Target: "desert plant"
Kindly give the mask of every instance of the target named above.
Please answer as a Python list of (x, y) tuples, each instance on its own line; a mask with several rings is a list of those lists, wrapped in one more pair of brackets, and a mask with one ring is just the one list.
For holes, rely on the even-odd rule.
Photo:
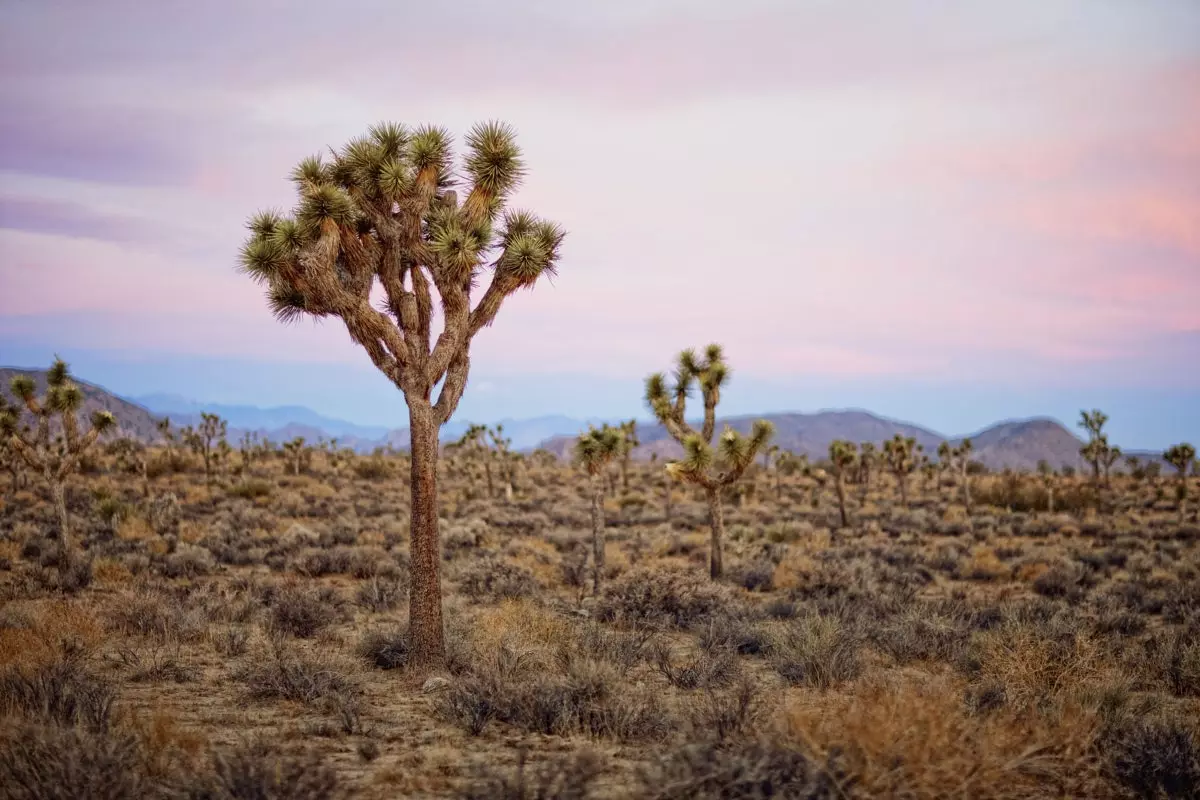
[(306, 437), (296, 437), (282, 445), (285, 459), (293, 475), (300, 475), (303, 469), (307, 469), (311, 462), (312, 450), (306, 446)]
[[(553, 274), (565, 234), (560, 227), (526, 212), (501, 212), (519, 181), (524, 169), (512, 128), (494, 122), (474, 126), (466, 137), (465, 194), (460, 200), (449, 135), (441, 128), (421, 127), (414, 131), (390, 122), (372, 127), (368, 136), (354, 139), (327, 162), (316, 156), (302, 161), (292, 173), (300, 201), (290, 217), (267, 211), (250, 220), (251, 237), (242, 251), (241, 268), (267, 287), (270, 308), (283, 323), (308, 316), (341, 318), (352, 338), (366, 350), (374, 365), (402, 391), (409, 407), (411, 467), (411, 551), (410, 628), (417, 660), (434, 665), (445, 657), (437, 505), (438, 429), (449, 420), (461, 399), (469, 371), (469, 345), (475, 334), (493, 322), (504, 300), (521, 288), (532, 288), (543, 274)], [(472, 309), (471, 291), (488, 260), (494, 269), (490, 285)], [(442, 331), (433, 337), (434, 294), (441, 299)], [(373, 305), (371, 291), (378, 281), (387, 300), (381, 310)]]
[(593, 554), (593, 590), (598, 596), (604, 562), (604, 518), (603, 505), (604, 489), (602, 478), (604, 470), (624, 449), (624, 428), (612, 428), (606, 424), (600, 428), (590, 427), (588, 431), (580, 436), (575, 445), (575, 459), (587, 472), (591, 497), (591, 515)]
[[(36, 428), (32, 431), (21, 429), (15, 408), (10, 406), (0, 414), (0, 433), (30, 469), (40, 473), (51, 491), (59, 524), (62, 553), (60, 567), (65, 574), (70, 567), (73, 555), (65, 493), (66, 477), (78, 470), (81, 459), (96, 442), (103, 433), (116, 425), (116, 420), (109, 411), (96, 411), (91, 415), (90, 430), (81, 433), (77, 416), (84, 399), (82, 391), (71, 381), (67, 363), (57, 358), (47, 372), (47, 390), (43, 398), (36, 398), (34, 379), (24, 374), (12, 379), (11, 390), (36, 420)], [(57, 416), (64, 435), (51, 439), (51, 423)]]
[[(708, 506), (711, 530), (710, 574), (715, 580), (723, 574), (722, 545), (724, 526), (721, 492), (739, 479), (773, 434), (773, 426), (767, 420), (755, 420), (748, 438), (726, 426), (720, 437), (715, 455), (711, 444), (715, 427), (715, 410), (720, 398), (720, 390), (728, 379), (729, 373), (720, 345), (710, 343), (702, 360), (690, 349), (680, 353), (672, 387), (669, 394), (665, 376), (660, 372), (647, 377), (645, 395), (647, 404), (672, 437), (684, 447), (684, 460), (667, 462), (666, 469), (670, 477), (702, 486)], [(704, 416), (701, 429), (698, 433), (685, 420), (686, 402), (694, 381), (699, 383), (704, 407)]]
[(206, 484), (211, 486), (213, 482), (219, 442), (224, 442), (227, 434), (228, 423), (215, 414), (202, 411), (200, 425), (196, 427), (188, 426), (181, 431), (184, 443), (195, 453), (201, 457), (205, 475)]
[(908, 507), (908, 493), (907, 489), (908, 477), (917, 468), (917, 458), (921, 453), (922, 449), (913, 437), (904, 437), (900, 434), (896, 434), (892, 439), (885, 442), (883, 448), (883, 452), (887, 465), (896, 478), (899, 487), (903, 506)]
[(1107, 439), (1103, 431), (1103, 427), (1109, 419), (1105, 413), (1096, 409), (1091, 411), (1081, 410), (1077, 426), (1085, 430), (1088, 434), (1088, 441), (1080, 448), (1080, 454), (1090, 465), (1092, 469), (1094, 482), (1099, 483), (1101, 476), (1101, 464), (1107, 451)]
[(1163, 455), (1165, 461), (1177, 470), (1179, 483), (1177, 492), (1180, 514), (1184, 515), (1186, 510), (1187, 488), (1187, 481), (1188, 471), (1196, 461), (1196, 451), (1193, 445), (1187, 442), (1174, 445), (1166, 450)]
[(627, 492), (629, 488), (629, 471), (633, 451), (641, 444), (637, 434), (637, 424), (636, 419), (631, 419), (620, 424), (619, 429), (621, 436), (620, 467), (623, 490)]
[(1042, 481), (1046, 494), (1047, 513), (1054, 514), (1054, 492), (1056, 480), (1056, 476), (1054, 470), (1044, 458), (1038, 462), (1037, 471)]
[[(22, 471), (23, 461), (15, 447), (11, 444), (8, 436), (0, 435), (0, 464), (10, 475), (10, 492), (15, 495), (20, 488), (23, 476)], [(7, 401), (5, 397), (0, 397), (0, 419), (9, 414), (15, 416), (19, 415), (19, 410)]]
[(835, 480), (835, 487), (839, 505), (841, 527), (848, 527), (849, 523), (846, 501), (846, 480), (855, 466), (857, 458), (857, 449), (853, 442), (842, 440), (834, 440), (829, 447), (829, 460)]

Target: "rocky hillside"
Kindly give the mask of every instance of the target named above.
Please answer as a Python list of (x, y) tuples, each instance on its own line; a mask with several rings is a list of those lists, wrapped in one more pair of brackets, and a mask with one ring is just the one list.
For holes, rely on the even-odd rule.
[[(80, 416), (81, 420), (85, 420), (96, 410), (106, 410), (112, 413), (117, 421), (117, 432), (106, 435), (110, 438), (129, 436), (145, 441), (152, 441), (158, 438), (155, 416), (142, 406), (119, 397), (101, 387), (89, 383), (73, 375), (72, 379), (84, 393), (84, 404)], [(8, 368), (0, 368), (0, 390), (9, 401), (14, 400), (9, 389), (12, 378), (26, 374), (36, 380), (38, 397), (44, 393), (46, 386), (46, 371)], [(26, 412), (27, 421), (32, 421), (32, 416)]]
[[(747, 432), (755, 419), (766, 418), (776, 426), (775, 445), (815, 460), (827, 455), (829, 444), (836, 439), (878, 444), (898, 433), (915, 438), (934, 458), (938, 445), (945, 440), (957, 444), (963, 437), (945, 435), (911, 424), (890, 420), (862, 411), (827, 411), (811, 414), (775, 414), (733, 417), (718, 421), (718, 432), (724, 423), (743, 433)], [(1050, 419), (1037, 418), (999, 423), (971, 435), (975, 459), (991, 469), (1034, 469), (1043, 458), (1056, 468), (1064, 466), (1081, 467), (1079, 449), (1083, 442), (1060, 423)], [(638, 434), (642, 444), (634, 453), (634, 458), (645, 459), (656, 453), (660, 459), (678, 457), (683, 452), (660, 425), (639, 425)], [(574, 439), (570, 437), (553, 437), (540, 446), (563, 458), (568, 458)], [(1144, 457), (1156, 458), (1156, 454), (1136, 453)]]

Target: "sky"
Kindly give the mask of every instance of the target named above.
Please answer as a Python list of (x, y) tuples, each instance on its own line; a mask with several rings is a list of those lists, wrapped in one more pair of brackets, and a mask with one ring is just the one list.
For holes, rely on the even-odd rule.
[(459, 138), (477, 121), (499, 118), (515, 126), (529, 173), (512, 203), (560, 222), (568, 231), (558, 276), (512, 298), (472, 346), (473, 374), (458, 415), (482, 421), (547, 414), (643, 416), (641, 381), (685, 347), (722, 342), (734, 371), (723, 409), (732, 413), (855, 407), (961, 434), (1007, 418), (1047, 414), (1071, 423), (1083, 407), (1104, 408), (1117, 444), (1156, 448), (1200, 435), (1200, 23), (1200, 3), (1188, 0), (1014, 0), (1008, 3), (839, 0), (614, 0), (601, 4), (525, 0), (422, 3), (346, 0), (338, 5), (274, 1), (8, 0), (0, 6), (0, 365), (42, 366), (59, 352), (81, 377), (128, 396), (164, 392), (212, 402), (303, 406), (366, 424), (405, 424), (404, 401), (334, 321), (281, 326), (266, 309), (260, 288), (234, 269), (246, 218), (259, 209), (294, 204), (288, 171), (300, 158), (343, 143), (380, 120), (443, 125)]

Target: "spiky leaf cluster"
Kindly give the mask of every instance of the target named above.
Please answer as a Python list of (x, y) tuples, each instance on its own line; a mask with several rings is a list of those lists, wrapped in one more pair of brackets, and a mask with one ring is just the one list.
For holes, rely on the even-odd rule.
[[(525, 211), (504, 209), (525, 171), (513, 129), (503, 123), (489, 122), (474, 126), (466, 136), (462, 163), (456, 163), (450, 135), (441, 128), (424, 126), (412, 129), (395, 123), (381, 123), (337, 151), (304, 159), (291, 173), (298, 200), (289, 214), (269, 209), (248, 221), (249, 234), (240, 256), (241, 269), (265, 287), (271, 310), (284, 322), (307, 316), (342, 318), (352, 338), (365, 348), (377, 367), (404, 391), (426, 392), (458, 364), (465, 382), (465, 348), (470, 337), (493, 319), (503, 298), (555, 271), (565, 233), (561, 227)], [(473, 310), (469, 295), (484, 269), (492, 269), (490, 286)], [(431, 327), (435, 297), (440, 297), (444, 326), (434, 342)], [(371, 291), (380, 284), (387, 299), (381, 309), (371, 306)], [(461, 392), (460, 381), (447, 381), (452, 393)]]
[(1186, 475), (1188, 470), (1194, 463), (1196, 459), (1196, 450), (1194, 446), (1186, 442), (1174, 445), (1165, 451), (1163, 455), (1165, 461), (1178, 471), (1181, 477)]
[(588, 431), (580, 435), (574, 446), (574, 456), (576, 463), (583, 467), (590, 475), (598, 475), (622, 452), (624, 438), (622, 429), (603, 424), (599, 429), (589, 425)]
[(858, 456), (858, 449), (854, 442), (839, 439), (831, 442), (829, 448), (829, 460), (835, 474), (840, 476), (849, 472), (857, 462)]
[(900, 434), (896, 434), (893, 438), (884, 442), (883, 447), (883, 454), (890, 470), (895, 474), (901, 476), (912, 473), (917, 468), (919, 455), (921, 450), (914, 437), (904, 437)]
[[(666, 464), (667, 473), (676, 478), (711, 488), (732, 484), (739, 478), (774, 434), (774, 427), (766, 420), (755, 420), (749, 435), (745, 436), (726, 426), (716, 444), (715, 451), (711, 444), (715, 430), (715, 409), (720, 400), (720, 390), (731, 374), (719, 344), (707, 345), (701, 357), (691, 348), (680, 353), (670, 383), (664, 373), (651, 374), (646, 380), (645, 401), (658, 420), (684, 449), (683, 458)], [(693, 387), (698, 387), (704, 408), (704, 416), (699, 432), (692, 428), (685, 419), (687, 400), (692, 395)]]

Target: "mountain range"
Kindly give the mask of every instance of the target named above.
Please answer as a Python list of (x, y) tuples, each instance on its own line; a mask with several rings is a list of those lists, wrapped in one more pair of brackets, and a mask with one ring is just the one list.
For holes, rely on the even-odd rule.
[[(119, 433), (149, 442), (158, 439), (157, 420), (168, 415), (176, 427), (197, 424), (202, 412), (215, 413), (229, 422), (229, 438), (233, 444), (245, 432), (253, 432), (279, 443), (300, 436), (314, 443), (321, 439), (337, 439), (339, 444), (365, 453), (389, 445), (401, 450), (408, 446), (408, 429), (365, 426), (325, 416), (300, 405), (269, 408), (196, 402), (176, 395), (156, 394), (124, 399), (94, 384), (75, 378), (85, 395), (84, 413), (104, 408), (117, 417)], [(958, 443), (963, 436), (949, 436), (917, 425), (884, 418), (863, 410), (827, 410), (814, 413), (780, 413), (730, 417), (718, 421), (746, 433), (755, 419), (764, 418), (775, 424), (774, 445), (816, 459), (824, 456), (832, 439), (879, 443), (898, 434), (913, 437), (932, 456), (941, 442)], [(1033, 469), (1042, 458), (1055, 467), (1081, 467), (1079, 452), (1082, 441), (1058, 421), (1047, 417), (1000, 422), (970, 435), (975, 459), (991, 468)], [(601, 419), (576, 419), (564, 416), (545, 416), (529, 419), (500, 421), (513, 449), (528, 451), (539, 447), (567, 459), (577, 433)], [(638, 434), (641, 444), (632, 454), (638, 459), (677, 457), (682, 451), (661, 425), (639, 421)], [(16, 374), (33, 376), (41, 392), (45, 385), (45, 370), (0, 368), (0, 386), (6, 387)], [(453, 420), (440, 431), (444, 443), (459, 439), (470, 422)], [(1128, 451), (1147, 460), (1162, 460), (1157, 452)]]

